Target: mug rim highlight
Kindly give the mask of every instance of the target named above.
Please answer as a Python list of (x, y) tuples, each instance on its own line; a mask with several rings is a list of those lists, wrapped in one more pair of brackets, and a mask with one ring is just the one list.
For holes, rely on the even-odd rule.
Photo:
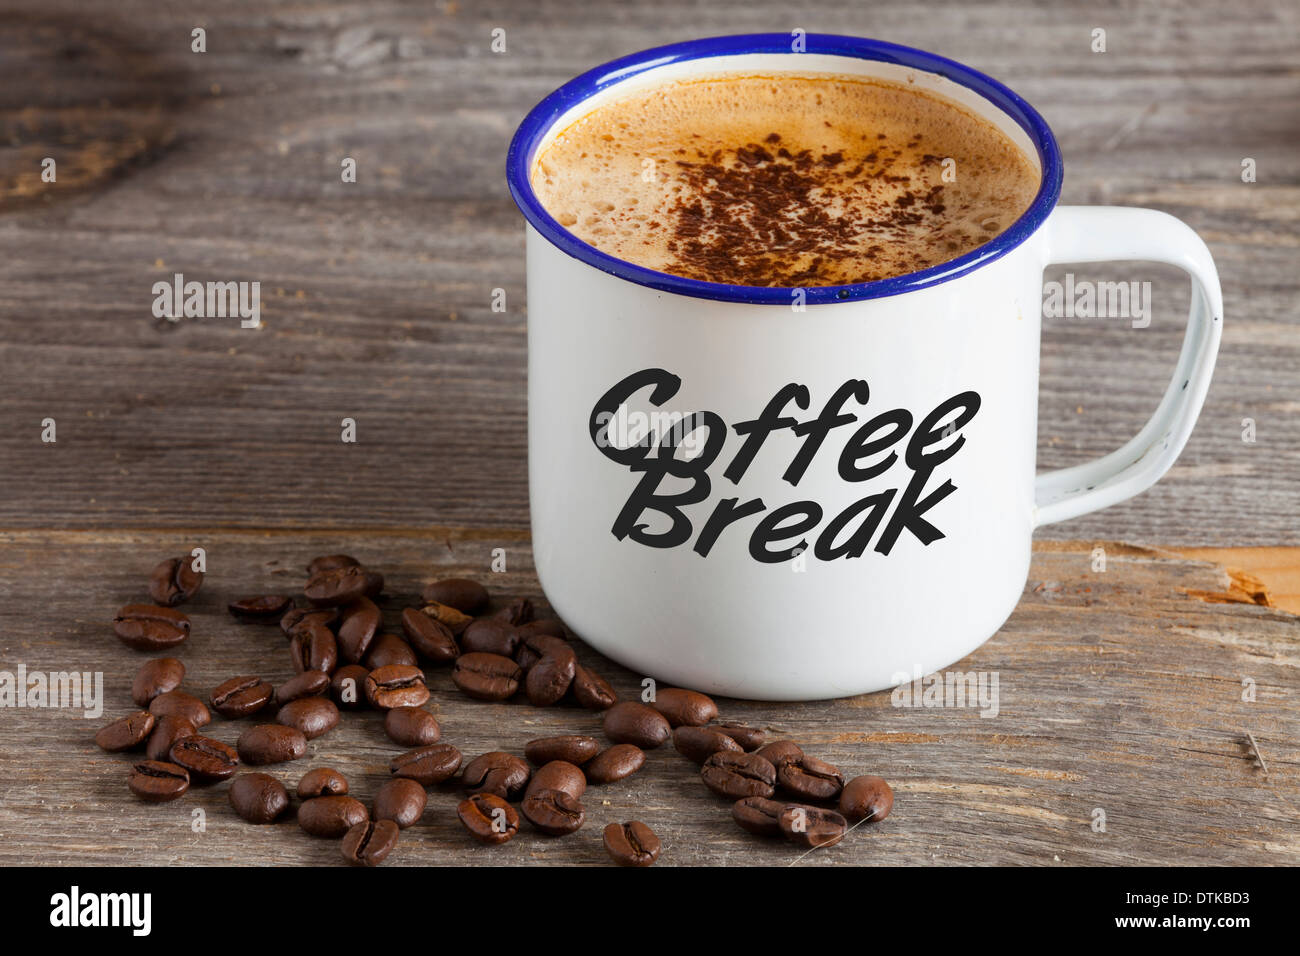
[[(652, 48), (611, 61), (578, 76), (549, 94), (527, 114), (512, 139), (507, 156), (507, 180), (513, 199), (528, 223), (552, 244), (570, 256), (607, 273), (652, 289), (691, 297), (752, 304), (790, 305), (795, 287), (746, 286), (689, 279), (634, 264), (598, 250), (567, 230), (545, 210), (531, 186), (530, 173), (539, 143), (564, 113), (597, 93), (648, 70), (671, 64), (720, 56), (759, 54), (801, 55), (791, 50), (791, 34), (777, 33), (711, 37)], [(959, 278), (1006, 255), (1030, 238), (1043, 224), (1058, 202), (1063, 178), (1063, 166), (1057, 140), (1041, 115), (1014, 91), (980, 71), (933, 53), (883, 41), (839, 35), (809, 33), (804, 36), (806, 53), (874, 60), (941, 76), (978, 93), (1018, 124), (1035, 146), (1042, 171), (1041, 187), (1025, 213), (992, 240), (957, 258), (917, 272), (849, 285), (802, 287), (807, 305), (868, 300), (928, 288)]]

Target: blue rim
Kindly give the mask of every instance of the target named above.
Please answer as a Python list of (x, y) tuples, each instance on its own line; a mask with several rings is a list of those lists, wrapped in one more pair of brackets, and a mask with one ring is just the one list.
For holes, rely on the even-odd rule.
[[(662, 46), (620, 58), (584, 73), (548, 95), (524, 119), (511, 142), (507, 159), (507, 179), (512, 196), (525, 218), (543, 237), (570, 256), (620, 278), (661, 291), (700, 298), (746, 303), (790, 305), (794, 290), (789, 287), (742, 286), (689, 279), (635, 265), (598, 250), (569, 232), (544, 209), (531, 186), (529, 174), (540, 142), (564, 113), (598, 92), (648, 70), (679, 62), (747, 53), (779, 53), (793, 56), (790, 33), (722, 36)], [(807, 34), (805, 52), (880, 61), (943, 76), (983, 96), (1018, 123), (1035, 145), (1043, 172), (1041, 186), (1032, 204), (1014, 224), (989, 242), (957, 258), (919, 272), (864, 283), (803, 288), (808, 305), (879, 298), (930, 287), (964, 275), (1002, 257), (1028, 239), (1046, 220), (1059, 198), (1064, 173), (1056, 139), (1040, 114), (1016, 93), (987, 75), (954, 61), (921, 50), (875, 40), (827, 34)]]

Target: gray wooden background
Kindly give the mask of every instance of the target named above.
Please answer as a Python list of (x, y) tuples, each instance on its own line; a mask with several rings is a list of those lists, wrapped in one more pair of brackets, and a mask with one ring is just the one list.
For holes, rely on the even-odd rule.
[[(1300, 8), (1286, 0), (1056, 3), (807, 3), (351, 2), (2, 0), (0, 21), (0, 668), (104, 669), (115, 717), (139, 657), (116, 644), (104, 624), (118, 605), (139, 595), (153, 561), (202, 542), (220, 557), (201, 602), (203, 623), (184, 655), (197, 690), (251, 668), (286, 678), (282, 647), (225, 619), (220, 599), (280, 583), (318, 550), (358, 551), (398, 583), (390, 615), (438, 569), (484, 574), (491, 546), (518, 554), (507, 588), (536, 595), (527, 544), (523, 226), (503, 184), (504, 149), (519, 118), (549, 90), (586, 68), (647, 46), (711, 34), (795, 29), (865, 35), (927, 48), (983, 69), (1025, 95), (1055, 127), (1067, 161), (1063, 202), (1155, 206), (1182, 218), (1205, 237), (1219, 265), (1226, 303), (1222, 354), (1202, 419), (1179, 463), (1153, 491), (1104, 512), (1045, 529), (1023, 605), (1000, 635), (961, 666), (1003, 673), (1002, 716), (892, 709), (887, 695), (797, 708), (727, 702), (726, 711), (804, 737), (827, 758), (898, 781), (900, 804), (892, 821), (809, 862), (1297, 862), (1296, 618), (1243, 597), (1238, 578), (1179, 549), (1272, 546), (1289, 568), (1300, 539), (1300, 325), (1296, 315), (1300, 205)], [(218, 824), (202, 837), (188, 832), (188, 802), (142, 812), (120, 784), (123, 762), (88, 748), (95, 726), (66, 712), (0, 711), (0, 861), (18, 863), (54, 847), (52, 862), (228, 862), (241, 839), (267, 862), (331, 861), (336, 851), (289, 828), (236, 832), (219, 787), (193, 796)], [(1154, 409), (1180, 344), (1188, 295), (1181, 273), (1134, 264), (1072, 269), (1078, 277), (1153, 281), (1156, 320), (1141, 331), (1122, 321), (1049, 320), (1044, 331), (1039, 466), (1072, 465), (1118, 447)], [(790, 862), (790, 851), (747, 839), (672, 754), (654, 754), (652, 768), (595, 803), (590, 827), (568, 841), (520, 840), (496, 860), (600, 862), (597, 823), (638, 814), (666, 835), (665, 862)], [(151, 285), (177, 271), (188, 279), (261, 280), (263, 329), (249, 332), (231, 320), (155, 321)], [(588, 715), (469, 705), (441, 676), (434, 702), (466, 754), (519, 743), (543, 729), (589, 729)], [(482, 862), (461, 837), (444, 794), (400, 848), (403, 862)], [(389, 748), (374, 726), (357, 725), (315, 742), (312, 753), (362, 775), (382, 767)], [(1089, 570), (1089, 550), (1103, 540), (1119, 558), (1104, 586)], [(1265, 752), (1267, 775), (1241, 745), (1248, 729)], [(529, 722), (508, 740), (495, 738), (507, 712)], [(341, 418), (357, 419), (358, 444), (338, 441)], [(38, 180), (43, 157), (57, 159), (58, 184)], [(358, 183), (340, 183), (340, 160), (357, 159)], [(193, 27), (207, 29), (207, 53), (189, 51)], [(1257, 703), (1239, 701), (1243, 677), (1259, 683)], [(57, 444), (40, 442), (44, 418), (57, 420)], [(1244, 158), (1256, 161), (1258, 182), (1241, 182)], [(508, 311), (490, 311), (494, 288), (505, 289)], [(1097, 807), (1112, 821), (1104, 834), (1090, 828)], [(495, 29), (505, 30), (506, 53), (489, 50)], [(1106, 30), (1106, 53), (1091, 51), (1097, 28)], [(603, 664), (626, 690), (636, 677)], [(1245, 418), (1255, 421), (1257, 441), (1242, 442)]]

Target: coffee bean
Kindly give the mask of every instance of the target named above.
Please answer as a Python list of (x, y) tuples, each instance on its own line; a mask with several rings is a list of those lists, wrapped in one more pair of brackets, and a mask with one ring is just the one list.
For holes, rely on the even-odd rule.
[(530, 637), (537, 636), (548, 636), (566, 641), (569, 635), (565, 626), (558, 618), (548, 618), (550, 619), (534, 620), (516, 628), (522, 642)]
[(638, 747), (631, 744), (616, 744), (595, 757), (583, 769), (590, 783), (605, 784), (626, 778), (641, 769), (645, 762), (645, 753)]
[(340, 612), (338, 608), (297, 608), (290, 610), (281, 618), (280, 627), (286, 637), (291, 637), (295, 628), (300, 624), (309, 622), (333, 629), (340, 617)]
[(165, 715), (156, 720), (146, 746), (146, 756), (149, 760), (160, 761), (167, 761), (173, 746), (178, 740), (194, 735), (197, 731), (192, 722), (183, 716)]
[(414, 780), (425, 786), (430, 786), (444, 781), (455, 775), (461, 764), (462, 756), (458, 749), (448, 744), (435, 744), (429, 746), (418, 748), (398, 756), (390, 762), (390, 771), (394, 776)]
[(148, 709), (156, 718), (169, 715), (185, 717), (197, 728), (207, 725), (211, 720), (210, 712), (205, 704), (196, 697), (182, 690), (172, 690), (156, 697), (151, 701)]
[(698, 764), (702, 764), (713, 754), (722, 751), (744, 752), (742, 746), (729, 736), (711, 727), (680, 726), (673, 731), (673, 740), (675, 749), (684, 756)]
[(757, 750), (757, 754), (767, 760), (779, 769), (785, 763), (803, 758), (804, 754), (802, 750), (795, 742), (788, 740), (782, 740), (765, 745)]
[(169, 757), (171, 762), (186, 769), (194, 782), (209, 782), (227, 779), (238, 770), (239, 760), (236, 750), (223, 742), (197, 734), (177, 740), (173, 745)]
[(570, 647), (565, 646), (549, 652), (528, 670), (525, 682), (526, 693), (531, 704), (540, 707), (551, 706), (559, 702), (567, 693), (576, 672), (576, 656)]
[[(307, 670), (288, 680), (276, 689), (272, 699), (273, 705), (280, 707), (292, 701), (323, 695), (329, 691), (331, 683), (331, 676), (321, 671)], [(361, 693), (361, 687), (358, 683), (358, 692)], [(365, 672), (363, 668), (362, 681)]]
[(401, 706), (421, 707), (430, 697), (423, 672), (417, 667), (408, 665), (390, 665), (370, 672), (365, 679), (366, 696), (371, 705), (379, 709), (388, 709)]
[(344, 554), (321, 555), (315, 558), (307, 565), (306, 570), (309, 577), (324, 571), (334, 570), (344, 568), (361, 566), (361, 562), (349, 555)]
[(300, 779), (296, 791), (298, 798), (304, 800), (322, 796), (339, 796), (347, 794), (349, 789), (348, 783), (343, 774), (336, 770), (326, 767), (319, 767), (309, 771)]
[(128, 786), (131, 792), (144, 801), (154, 803), (171, 801), (181, 796), (188, 790), (190, 784), (189, 775), (184, 768), (172, 763), (154, 760), (144, 760), (133, 765), (128, 775)]
[(452, 676), (453, 682), (468, 696), (475, 699), (493, 701), (506, 700), (517, 692), (522, 671), (511, 658), (487, 653), (471, 653), (461, 655), (456, 661)]
[(344, 662), (352, 664), (361, 662), (367, 655), (382, 623), (382, 613), (377, 605), (368, 598), (362, 597), (349, 603), (341, 608), (337, 631), (338, 644), (341, 658)]
[(537, 791), (556, 790), (564, 792), (576, 799), (581, 797), (587, 788), (587, 779), (582, 769), (568, 761), (552, 760), (533, 773), (527, 787), (527, 794)]
[(310, 835), (322, 837), (337, 838), (341, 837), (358, 824), (368, 821), (369, 815), (365, 805), (352, 796), (321, 796), (306, 800), (299, 806), (297, 817), (300, 827)]
[(666, 718), (651, 707), (636, 701), (624, 701), (615, 704), (604, 712), (603, 726), (606, 737), (617, 743), (630, 743), (646, 749), (656, 748), (665, 742), (671, 734), (671, 728)]
[(716, 794), (736, 800), (748, 796), (758, 796), (769, 798), (773, 797), (777, 772), (770, 762), (756, 754), (749, 754), (742, 752), (720, 751), (707, 758), (702, 769), (702, 778), (707, 787)]
[(530, 599), (525, 597), (516, 599), (507, 606), (496, 612), (495, 617), (508, 621), (511, 625), (518, 626), (529, 624), (533, 619), (534, 613), (534, 607)]
[(156, 604), (168, 607), (173, 607), (193, 597), (203, 583), (204, 573), (193, 569), (194, 557), (188, 555), (184, 557), (168, 559), (161, 562), (155, 567), (151, 575), (149, 587), (150, 597)]
[(764, 746), (766, 739), (766, 734), (763, 730), (742, 725), (726, 724), (710, 724), (707, 729), (718, 731), (725, 734), (739, 744), (743, 750), (750, 752), (755, 751)]
[(778, 821), (781, 833), (790, 841), (807, 848), (823, 848), (838, 844), (843, 838), (847, 829), (847, 822), (842, 815), (834, 811), (799, 805), (787, 805), (779, 812)]
[(185, 675), (185, 666), (179, 659), (168, 657), (147, 661), (138, 671), (132, 684), (132, 698), (139, 707), (146, 707), (155, 697), (179, 687)]
[(605, 711), (618, 702), (618, 696), (609, 683), (597, 674), (579, 664), (576, 668), (572, 689), (575, 698), (580, 705), (590, 710)]
[(153, 605), (131, 604), (120, 609), (113, 621), (114, 634), (127, 646), (137, 650), (154, 651), (176, 646), (185, 641), (190, 631), (190, 621), (186, 615), (171, 608)]
[[(564, 638), (544, 633), (533, 633), (521, 639), (514, 656), (516, 661), (526, 673), (541, 660), (553, 652), (562, 657), (572, 653), (570, 645)], [(515, 634), (522, 634), (523, 628), (515, 629)]]
[(638, 821), (623, 823), (611, 823), (603, 830), (603, 843), (609, 855), (614, 862), (622, 866), (647, 867), (653, 864), (659, 857), (661, 846), (659, 839), (648, 826)]
[(422, 657), (434, 663), (443, 663), (454, 661), (460, 652), (459, 648), (451, 631), (446, 625), (414, 608), (406, 608), (402, 614), (402, 624), (404, 633), (414, 650)]
[(527, 764), (517, 756), (505, 752), (495, 751), (477, 757), (465, 766), (462, 775), (462, 782), (471, 793), (492, 793), (504, 799), (517, 799), (529, 783), (531, 772)]
[(440, 726), (434, 715), (418, 707), (398, 707), (389, 709), (385, 715), (384, 726), (386, 734), (393, 742), (406, 747), (420, 747), (437, 743), (440, 739)]
[(564, 761), (581, 766), (597, 754), (600, 750), (600, 743), (596, 738), (583, 735), (568, 735), (534, 739), (525, 744), (525, 757), (534, 764), (540, 766), (554, 760)]
[(457, 814), (463, 826), (479, 842), (491, 845), (499, 845), (507, 842), (518, 832), (519, 818), (514, 808), (501, 797), (488, 793), (477, 793), (458, 804)]
[(779, 819), (781, 811), (791, 804), (787, 802), (755, 796), (741, 799), (733, 805), (732, 816), (740, 827), (753, 834), (764, 836), (776, 836), (781, 834)]
[(267, 773), (243, 773), (232, 782), (228, 795), (230, 804), (239, 816), (247, 822), (260, 825), (272, 823), (286, 810), (290, 802), (287, 790), (279, 780)]
[(262, 709), (269, 703), (274, 692), (272, 685), (256, 676), (240, 676), (228, 679), (217, 687), (210, 696), (212, 707), (222, 716), (228, 719), (235, 719), (248, 716)]
[(107, 725), (98, 731), (95, 737), (96, 744), (102, 749), (109, 752), (120, 752), (137, 748), (144, 744), (154, 728), (156, 719), (155, 715), (147, 711), (140, 711), (119, 719)]
[(539, 790), (530, 792), (524, 799), (522, 805), (523, 816), (536, 828), (543, 833), (550, 835), (564, 835), (574, 832), (580, 828), (585, 820), (585, 810), (577, 799), (564, 791), (556, 790)]
[(317, 571), (311, 575), (304, 590), (305, 597), (315, 606), (340, 606), (348, 604), (366, 595), (368, 590), (372, 585), (369, 572), (359, 565), (350, 565)]
[(330, 680), (331, 697), (339, 708), (345, 710), (361, 710), (369, 706), (366, 687), (369, 670), (359, 665), (345, 665), (334, 672)]
[(252, 765), (263, 765), (284, 762), (301, 758), (306, 752), (308, 738), (297, 728), (278, 724), (261, 724), (241, 732), (236, 745), (239, 757), (246, 763)]
[(784, 791), (799, 799), (823, 801), (832, 800), (840, 795), (844, 782), (843, 776), (836, 766), (804, 754), (800, 759), (785, 762), (778, 769), (778, 781)]
[(339, 724), (340, 716), (337, 706), (327, 698), (318, 696), (293, 701), (280, 708), (276, 716), (276, 722), (297, 729), (308, 740), (315, 739), (335, 728)]
[(466, 614), (474, 615), (487, 606), (489, 599), (488, 590), (481, 584), (472, 580), (461, 578), (451, 578), (433, 582), (425, 587), (421, 596), (424, 603), (436, 603), (450, 606)]
[(672, 727), (685, 726), (703, 726), (718, 716), (717, 704), (709, 697), (699, 692), (670, 687), (658, 689), (651, 706), (664, 716)]
[(391, 820), (401, 828), (409, 827), (419, 821), (424, 812), (427, 801), (427, 794), (423, 786), (415, 780), (403, 778), (389, 779), (377, 791), (374, 802), (372, 820)]
[(488, 653), (513, 658), (520, 644), (520, 638), (515, 628), (507, 622), (493, 618), (481, 618), (470, 623), (459, 636), (459, 643), (462, 653)]
[(256, 596), (241, 598), (228, 604), (228, 610), (231, 615), (242, 621), (254, 623), (273, 623), (278, 620), (282, 620), (284, 616), (293, 606), (293, 598), (283, 595), (260, 595)]
[(290, 655), (296, 673), (315, 670), (330, 674), (338, 664), (338, 651), (336, 638), (328, 628), (315, 622), (303, 622), (295, 627), (290, 642)]
[(358, 823), (348, 830), (340, 844), (342, 856), (351, 864), (370, 867), (379, 865), (391, 852), (398, 840), (399, 828), (393, 821), (382, 820), (378, 821)]
[(472, 623), (473, 618), (448, 605), (435, 602), (426, 605), (420, 609), (421, 613), (441, 623), (449, 629), (453, 635), (458, 636)]
[(894, 795), (891, 787), (885, 780), (877, 776), (866, 775), (854, 778), (844, 785), (839, 802), (839, 812), (848, 819), (854, 821), (868, 820), (874, 823), (884, 819), (891, 813), (894, 802)]
[(382, 667), (395, 665), (414, 666), (418, 664), (418, 658), (410, 646), (401, 638), (394, 634), (386, 633), (376, 638), (364, 660), (365, 665), (373, 670)]

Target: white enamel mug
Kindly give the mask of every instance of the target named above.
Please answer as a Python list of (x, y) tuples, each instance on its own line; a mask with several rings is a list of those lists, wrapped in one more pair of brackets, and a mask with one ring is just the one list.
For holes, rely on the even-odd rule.
[[(581, 639), (640, 674), (712, 693), (771, 700), (821, 699), (875, 691), (942, 669), (973, 651), (1003, 625), (1024, 589), (1034, 528), (1118, 503), (1150, 486), (1168, 470), (1189, 436), (1205, 397), (1220, 341), (1222, 307), (1218, 276), (1206, 246), (1189, 227), (1159, 211), (1131, 208), (1057, 207), (1063, 171), (1055, 139), (1040, 115), (1012, 91), (976, 71), (932, 54), (871, 40), (808, 34), (799, 53), (788, 34), (712, 38), (650, 50), (598, 67), (549, 95), (525, 118), (510, 147), (507, 180), (527, 223), (529, 462), (532, 538), (540, 584), (558, 614)], [(678, 278), (617, 260), (574, 237), (544, 210), (529, 183), (533, 162), (553, 137), (601, 103), (634, 89), (707, 73), (865, 75), (910, 84), (953, 100), (996, 124), (1040, 166), (1041, 188), (1025, 215), (989, 243), (948, 263), (901, 277), (847, 286), (793, 289), (735, 286)], [(1185, 341), (1168, 389), (1148, 424), (1121, 449), (1088, 464), (1035, 475), (1036, 428), (1043, 271), (1048, 264), (1128, 259), (1175, 264), (1190, 274), (1194, 290)]]

